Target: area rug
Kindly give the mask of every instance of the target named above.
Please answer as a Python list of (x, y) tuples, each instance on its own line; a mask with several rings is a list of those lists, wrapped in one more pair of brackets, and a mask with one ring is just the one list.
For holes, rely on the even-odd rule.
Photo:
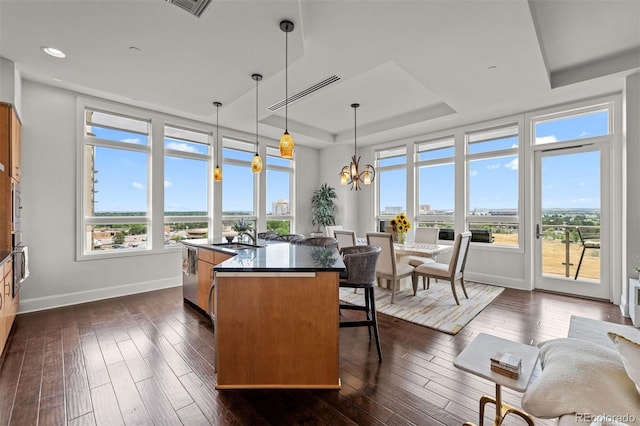
[[(453, 335), (457, 333), (494, 300), (504, 289), (500, 287), (465, 281), (465, 286), (470, 299), (465, 298), (460, 285), (456, 284), (460, 306), (455, 303), (449, 282), (443, 281), (436, 282), (432, 281), (429, 290), (422, 290), (422, 282), (419, 283), (417, 296), (413, 296), (412, 290), (396, 291), (394, 304), (390, 304), (391, 291), (385, 288), (379, 287), (375, 288), (376, 311), (388, 315)], [(355, 295), (352, 288), (340, 288), (340, 300), (347, 303), (363, 306), (365, 301), (361, 290)]]

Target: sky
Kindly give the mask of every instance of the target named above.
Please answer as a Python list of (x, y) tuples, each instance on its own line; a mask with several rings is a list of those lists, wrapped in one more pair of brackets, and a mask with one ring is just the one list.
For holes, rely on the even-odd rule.
[[(254, 176), (249, 167), (245, 167), (220, 163), (223, 170), (223, 178), (221, 183), (210, 182), (206, 162), (199, 160), (165, 155), (164, 168), (164, 192), (166, 212), (205, 212), (207, 208), (207, 185), (214, 185), (223, 192), (223, 211), (253, 211), (253, 198)], [(96, 147), (94, 168), (98, 171), (95, 177), (98, 181), (95, 185), (96, 212), (146, 212), (149, 185), (147, 174), (146, 153), (102, 147)], [(266, 164), (285, 165), (286, 161), (278, 158), (269, 157), (263, 160), (263, 170), (260, 177), (267, 179), (267, 212), (271, 212), (273, 202), (283, 199), (289, 200), (289, 173), (267, 170)], [(127, 142), (136, 145), (146, 145), (147, 141), (143, 135), (118, 131), (94, 126), (92, 131), (100, 138)], [(208, 154), (210, 148), (206, 145), (170, 139), (165, 139), (165, 147), (191, 153)], [(235, 159), (250, 161), (255, 153), (235, 151), (224, 149), (225, 156), (231, 155)]]
[[(569, 154), (554, 150), (553, 155), (542, 159), (542, 208), (551, 209), (600, 208), (599, 152)], [(469, 170), (470, 192), (469, 202), (471, 210), (508, 209), (516, 210), (518, 206), (518, 186), (519, 166), (518, 159), (512, 155), (471, 161)], [(539, 144), (578, 139), (603, 135), (608, 133), (608, 113), (604, 111), (560, 120), (540, 122), (536, 125), (536, 140)], [(429, 204), (432, 210), (454, 211), (454, 164), (446, 164), (421, 168), (419, 176), (419, 186), (418, 205)], [(384, 171), (378, 170), (378, 177), (381, 188), (380, 210), (384, 211), (386, 207), (395, 206), (406, 212), (406, 174), (405, 170)], [(516, 147), (518, 143), (516, 138), (510, 137), (487, 143), (485, 148), (505, 148)], [(429, 157), (429, 159), (454, 156), (452, 147), (442, 155)], [(470, 152), (487, 151), (480, 148)]]
[[(97, 147), (95, 153), (96, 185), (96, 212), (146, 212), (149, 185), (146, 153), (101, 147)], [(542, 192), (543, 208), (565, 209), (584, 208), (598, 209), (600, 199), (599, 152), (569, 154), (558, 151), (542, 159)], [(518, 161), (514, 155), (472, 161), (469, 168), (470, 191), (470, 208), (478, 210), (497, 209), (518, 209)], [(203, 161), (165, 156), (165, 174), (164, 179), (165, 211), (206, 211), (208, 186), (213, 184)], [(608, 132), (608, 116), (606, 110), (567, 119), (541, 122), (536, 125), (536, 143), (548, 143), (602, 135)], [(421, 168), (419, 204), (429, 204), (432, 210), (454, 210), (453, 164)], [(221, 184), (223, 196), (223, 211), (253, 211), (254, 176), (249, 167), (223, 164), (223, 179)], [(394, 206), (406, 211), (406, 170), (383, 171), (379, 169), (377, 176), (381, 190), (380, 209)], [(289, 200), (289, 173), (266, 171), (267, 161), (277, 165), (284, 160), (274, 157), (263, 158), (264, 168), (260, 176), (267, 179), (267, 211), (271, 212), (272, 203), (281, 199)], [(93, 132), (100, 138), (122, 141), (136, 145), (147, 145), (147, 136), (93, 126)], [(210, 146), (166, 138), (165, 147), (188, 152), (207, 154)], [(507, 137), (474, 145), (479, 150), (516, 147), (519, 143), (515, 137)], [(250, 161), (254, 153), (225, 150), (225, 156)], [(453, 155), (453, 147), (440, 152), (440, 158)]]

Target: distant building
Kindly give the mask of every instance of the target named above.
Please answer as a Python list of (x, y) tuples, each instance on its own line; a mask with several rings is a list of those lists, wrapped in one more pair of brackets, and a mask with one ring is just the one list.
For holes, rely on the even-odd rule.
[(418, 209), (418, 214), (421, 215), (425, 215), (430, 213), (431, 212), (431, 208), (430, 204), (423, 204), (425, 205), (420, 205)]
[(404, 210), (404, 208), (400, 206), (385, 206), (384, 211), (383, 209), (382, 214), (391, 215), (395, 215), (403, 212)]
[(275, 215), (288, 215), (289, 213), (289, 204), (288, 200), (284, 200), (282, 199), (276, 201), (272, 203), (272, 214)]

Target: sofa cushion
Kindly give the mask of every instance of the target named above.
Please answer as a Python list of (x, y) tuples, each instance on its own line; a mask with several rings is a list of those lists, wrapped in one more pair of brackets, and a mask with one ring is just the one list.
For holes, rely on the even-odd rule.
[(629, 377), (634, 383), (639, 394), (640, 394), (640, 343), (635, 342), (628, 338), (617, 333), (609, 332), (608, 335), (615, 344), (622, 359), (623, 364)]
[(561, 338), (540, 343), (542, 372), (522, 397), (522, 406), (528, 413), (541, 418), (552, 418), (571, 413), (591, 413), (615, 415), (631, 414), (640, 419), (640, 396), (636, 391), (634, 383), (628, 377), (621, 359), (616, 351), (585, 340), (570, 338)]

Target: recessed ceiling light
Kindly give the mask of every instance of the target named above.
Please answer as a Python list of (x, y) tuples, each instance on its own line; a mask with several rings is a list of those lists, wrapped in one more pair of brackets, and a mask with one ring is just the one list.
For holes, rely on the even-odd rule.
[(60, 50), (55, 48), (46, 46), (42, 46), (41, 49), (46, 53), (51, 56), (58, 58), (65, 58), (66, 54)]

